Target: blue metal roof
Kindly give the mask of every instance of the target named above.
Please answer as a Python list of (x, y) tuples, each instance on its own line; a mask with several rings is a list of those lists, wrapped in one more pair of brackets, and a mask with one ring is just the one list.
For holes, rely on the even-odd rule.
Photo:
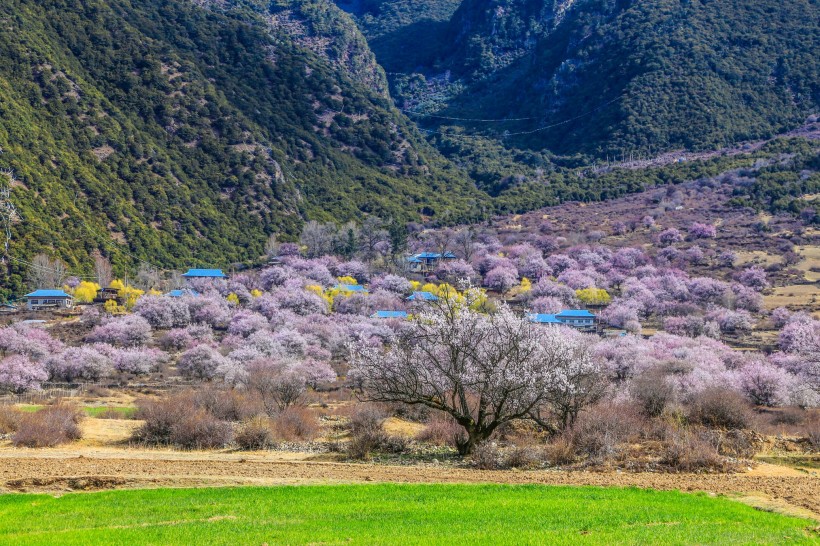
[(457, 257), (450, 251), (442, 253), (424, 252), (414, 255), (413, 258), (422, 259), (439, 259), (443, 258), (448, 259), (453, 259)]
[(562, 321), (557, 318), (555, 314), (534, 314), (536, 313), (527, 315), (528, 321), (541, 324), (562, 324)]
[(40, 289), (25, 295), (25, 297), (30, 298), (56, 297), (57, 298), (70, 298), (71, 296), (62, 290), (50, 289)]
[(186, 273), (181, 276), (189, 278), (226, 278), (227, 276), (223, 273), (221, 269), (189, 269)]
[(555, 316), (561, 318), (594, 318), (597, 316), (586, 310), (563, 310)]
[(412, 263), (420, 263), (423, 261), (422, 260), (415, 256), (411, 256), (406, 258), (407, 262)]
[(384, 318), (388, 319), (397, 318), (407, 318), (409, 314), (405, 311), (376, 311), (370, 318)]
[(416, 291), (406, 299), (412, 301), (420, 300), (427, 301), (437, 301), (439, 298), (435, 295), (429, 292), (425, 291)]
[(338, 290), (345, 292), (368, 293), (367, 289), (363, 286), (359, 285), (347, 284), (340, 283), (334, 287)]
[(199, 296), (199, 293), (197, 291), (190, 289), (185, 288), (181, 289), (177, 289), (169, 291), (166, 295), (169, 297), (173, 297), (175, 298), (187, 296)]

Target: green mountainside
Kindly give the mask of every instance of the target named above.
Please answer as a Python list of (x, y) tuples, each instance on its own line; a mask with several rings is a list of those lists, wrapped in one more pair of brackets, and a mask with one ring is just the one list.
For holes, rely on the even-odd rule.
[[(6, 0), (0, 9), (0, 169), (13, 169), (12, 200), (19, 214), (12, 227), (11, 256), (25, 259), (42, 250), (63, 259), (75, 273), (89, 272), (92, 253), (100, 249), (118, 268), (133, 267), (139, 259), (167, 268), (210, 264), (223, 265), (258, 257), (270, 232), (297, 235), (304, 219), (360, 220), (366, 213), (400, 221), (428, 217), (444, 221), (471, 220), (484, 198), (464, 174), (444, 160), (393, 107), (386, 93), (386, 80), (354, 24), (340, 10), (325, 2), (198, 2), (159, 0)], [(2, 288), (19, 288), (27, 265), (12, 260)]]
[[(67, 263), (72, 274), (90, 274), (95, 253), (109, 257), (119, 275), (144, 262), (162, 268), (234, 264), (258, 259), (270, 234), (293, 240), (307, 219), (344, 222), (374, 215), (399, 227), (412, 220), (443, 224), (484, 220), (493, 214), (519, 212), (567, 201), (608, 199), (652, 185), (679, 182), (748, 166), (760, 154), (639, 170), (611, 169), (599, 160), (682, 148), (707, 149), (776, 134), (799, 125), (819, 106), (820, 3), (815, 0), (657, 0), (231, 0), (7, 0), (0, 5), (0, 191), (8, 187), (18, 214), (11, 222), (11, 247), (0, 268), (0, 295), (20, 294), (31, 257), (42, 251)], [(796, 158), (737, 190), (737, 205), (798, 212), (815, 207), (817, 146), (795, 140), (762, 149)], [(777, 146), (804, 147), (786, 153)]]
[[(447, 21), (426, 25), (429, 35), (411, 31), (431, 12), (446, 14), (453, 7), (449, 0), (425, 0), (438, 8), (418, 8), (417, 19), (386, 16), (393, 6), (406, 6), (404, 0), (386, 0), (373, 9), (362, 8), (356, 16), (380, 61), (390, 73), (395, 99), (424, 128), (438, 130), (451, 125), (501, 141), (508, 148), (547, 149), (558, 154), (582, 153), (602, 157), (640, 152), (649, 153), (673, 149), (709, 149), (751, 139), (765, 138), (795, 127), (820, 108), (820, 4), (815, 0), (664, 0), (641, 2), (634, 0), (463, 0)], [(381, 46), (384, 39), (374, 31), (373, 17), (394, 37), (405, 37), (404, 47), (392, 40), (386, 52)], [(436, 52), (421, 47), (420, 57), (396, 57), (396, 51), (415, 51), (416, 42), (436, 44)], [(505, 122), (467, 121), (425, 117), (425, 113), (454, 118), (512, 120)]]

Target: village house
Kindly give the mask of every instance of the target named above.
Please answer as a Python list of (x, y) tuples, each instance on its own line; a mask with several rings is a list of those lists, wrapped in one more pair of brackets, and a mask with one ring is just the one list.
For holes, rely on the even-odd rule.
[(365, 294), (369, 292), (364, 286), (353, 284), (340, 283), (333, 288), (340, 292), (345, 293), (361, 293)]
[(406, 258), (407, 266), (408, 270), (413, 273), (424, 274), (432, 273), (438, 266), (441, 261), (444, 261), (457, 259), (456, 255), (451, 252), (438, 253), (428, 252), (425, 252), (413, 255)]
[(119, 304), (122, 303), (122, 299), (119, 294), (119, 290), (115, 288), (108, 287), (99, 289), (93, 301), (95, 303), (102, 303), (104, 304), (108, 301), (114, 301)]
[(192, 268), (182, 275), (183, 278), (190, 279), (223, 279), (227, 278), (227, 274), (226, 276), (221, 269), (196, 269)]
[(430, 292), (424, 291), (417, 291), (412, 294), (406, 298), (409, 301), (437, 301), (439, 298), (434, 294)]
[(569, 326), (581, 330), (593, 330), (596, 326), (596, 315), (587, 310), (581, 310), (576, 309), (572, 310), (563, 310), (556, 314), (540, 314), (534, 313), (527, 316), (531, 322), (539, 324), (556, 324)]
[(169, 291), (166, 296), (174, 298), (187, 297), (195, 297), (200, 296), (198, 292), (192, 289), (188, 288), (182, 288), (180, 289), (174, 289)]
[(395, 311), (379, 310), (372, 314), (369, 318), (390, 319), (407, 319), (409, 314), (405, 311)]
[(28, 310), (55, 309), (69, 309), (74, 307), (74, 298), (62, 290), (56, 289), (52, 290), (48, 289), (40, 289), (25, 295)]

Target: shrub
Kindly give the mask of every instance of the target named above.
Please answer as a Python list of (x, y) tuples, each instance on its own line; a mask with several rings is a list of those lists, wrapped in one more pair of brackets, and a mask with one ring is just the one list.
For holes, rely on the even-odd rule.
[(198, 409), (192, 412), (183, 414), (181, 419), (173, 423), (170, 430), (170, 442), (180, 447), (191, 449), (211, 449), (224, 447), (232, 441), (232, 428), (230, 424), (215, 417), (203, 409)]
[(351, 439), (348, 445), (348, 456), (355, 459), (365, 459), (384, 441), (386, 434), (383, 429), (383, 423), (386, 417), (384, 413), (375, 406), (367, 404), (358, 407), (352, 415), (350, 422)]
[(290, 407), (278, 414), (274, 421), (274, 429), (277, 437), (285, 441), (306, 441), (311, 440), (316, 437), (319, 429), (318, 422), (314, 414), (305, 408), (294, 407)]
[(197, 406), (196, 400), (192, 393), (181, 393), (161, 400), (142, 400), (138, 402), (135, 418), (145, 421), (134, 433), (132, 439), (142, 442), (156, 444), (171, 444), (190, 449), (202, 449), (222, 447), (232, 441), (232, 429), (230, 424), (216, 417), (203, 408)]
[(191, 396), (194, 403), (197, 407), (203, 409), (221, 420), (239, 422), (264, 413), (263, 408), (259, 400), (250, 393), (232, 389), (222, 388), (210, 385), (192, 391)]
[(543, 450), (544, 460), (549, 464), (555, 466), (560, 466), (570, 464), (575, 461), (575, 447), (568, 435), (563, 435), (556, 438), (546, 445)]
[(0, 405), (0, 434), (8, 434), (17, 430), (22, 416), (22, 412), (12, 406), (6, 405)]
[(475, 447), (472, 456), (472, 463), (477, 469), (484, 470), (496, 470), (501, 468), (503, 463), (500, 450), (495, 442), (486, 441), (479, 444)]
[(742, 395), (735, 390), (717, 387), (711, 387), (694, 395), (688, 407), (688, 418), (690, 422), (699, 424), (709, 427), (731, 429), (746, 428), (750, 422), (751, 416), (748, 404)]
[(144, 422), (134, 432), (131, 438), (137, 441), (152, 444), (170, 444), (174, 424), (182, 420), (184, 416), (196, 411), (196, 406), (192, 397), (181, 394), (171, 396), (167, 398), (158, 400), (147, 399), (137, 401), (136, 406), (135, 418)]
[(454, 421), (452, 417), (438, 413), (435, 413), (428, 421), (424, 429), (420, 431), (416, 437), (418, 441), (440, 446), (457, 447), (458, 443), (463, 443), (465, 439), (464, 429)]
[(710, 442), (687, 430), (678, 430), (671, 433), (665, 443), (660, 462), (679, 472), (691, 472), (701, 470), (726, 470), (730, 467), (725, 460), (720, 456), (716, 449)]
[(35, 412), (24, 414), (20, 419), (16, 431), (12, 437), (12, 442), (15, 446), (36, 447), (51, 447), (72, 441), (80, 439), (82, 435), (79, 425), (84, 416), (83, 412), (72, 406), (61, 404), (47, 407)]
[(275, 444), (271, 423), (269, 419), (261, 416), (257, 416), (242, 423), (235, 436), (234, 440), (238, 447), (243, 450), (262, 450), (272, 448)]
[(754, 432), (736, 429), (725, 431), (712, 429), (698, 432), (701, 439), (708, 441), (720, 455), (733, 457), (751, 459), (757, 452), (761, 442), (756, 439)]
[(633, 409), (625, 405), (617, 406), (599, 406), (591, 408), (580, 415), (571, 430), (570, 437), (577, 454), (586, 456), (595, 461), (602, 461), (616, 455), (618, 445), (625, 441), (633, 434), (640, 429), (640, 420), (635, 414)]
[(815, 417), (809, 421), (806, 426), (806, 436), (810, 446), (814, 451), (820, 451), (820, 418)]
[(637, 403), (643, 415), (647, 417), (656, 417), (661, 415), (669, 404), (673, 402), (675, 397), (675, 391), (673, 386), (660, 371), (650, 371), (638, 377), (632, 382), (631, 389), (631, 394), (633, 398)]
[(526, 446), (516, 446), (512, 449), (504, 456), (503, 465), (506, 468), (531, 469), (539, 468), (543, 465), (544, 457), (544, 451), (534, 446), (524, 445)]

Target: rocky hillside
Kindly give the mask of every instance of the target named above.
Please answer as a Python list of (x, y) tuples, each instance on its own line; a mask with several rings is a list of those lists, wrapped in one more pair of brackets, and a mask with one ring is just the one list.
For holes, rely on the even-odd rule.
[[(483, 198), (471, 182), (420, 137), (414, 125), (396, 111), (388, 97), (385, 77), (354, 23), (331, 3), (305, 0), (299, 2), (123, 0), (7, 0), (0, 8), (0, 168), (14, 173), (0, 177), (2, 185), (10, 184), (12, 200), (19, 214), (13, 221), (11, 256), (21, 260), (43, 250), (64, 259), (74, 273), (90, 270), (90, 253), (100, 250), (121, 269), (142, 260), (164, 267), (229, 263), (258, 257), (270, 232), (297, 235), (305, 218), (347, 220), (374, 213), (385, 219), (468, 219)], [(18, 287), (27, 265), (12, 260), (2, 285)]]

